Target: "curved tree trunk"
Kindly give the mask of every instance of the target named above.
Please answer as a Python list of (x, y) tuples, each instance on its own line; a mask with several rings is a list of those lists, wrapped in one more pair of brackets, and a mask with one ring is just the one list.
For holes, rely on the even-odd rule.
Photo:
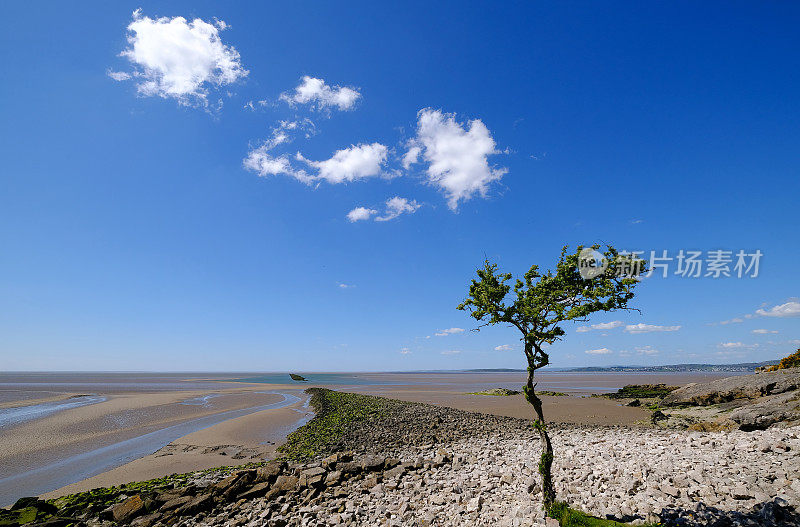
[(549, 512), (555, 501), (555, 491), (552, 479), (551, 468), (553, 460), (553, 452), (552, 445), (547, 430), (542, 409), (542, 400), (535, 394), (533, 381), (534, 375), (534, 370), (533, 366), (529, 366), (527, 383), (524, 390), (526, 400), (534, 407), (535, 413), (534, 427), (536, 428), (540, 436), (542, 451), (538, 469), (541, 476), (541, 487), (545, 511)]

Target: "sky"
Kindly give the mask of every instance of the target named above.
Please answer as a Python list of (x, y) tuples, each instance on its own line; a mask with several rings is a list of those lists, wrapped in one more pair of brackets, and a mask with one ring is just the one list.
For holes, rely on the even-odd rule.
[(5, 75), (0, 87), (0, 247), (0, 370), (279, 371), (362, 371), (525, 367), (518, 334), (506, 327), (483, 328), (457, 307), (485, 257), (513, 274), (554, 266), (563, 245), (611, 244), (621, 250), (672, 258), (639, 285), (633, 305), (641, 311), (598, 314), (588, 322), (565, 323), (566, 337), (550, 348), (552, 366), (749, 362), (781, 358), (800, 346), (800, 297), (798, 227), (800, 108), (800, 6), (788, 3), (514, 3), (468, 6), (462, 3), (138, 2), (22, 3), (4, 4), (0, 49)]

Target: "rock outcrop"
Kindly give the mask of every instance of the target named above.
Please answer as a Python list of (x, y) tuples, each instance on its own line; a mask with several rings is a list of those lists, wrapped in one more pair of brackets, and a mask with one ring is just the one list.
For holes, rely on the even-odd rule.
[(713, 381), (708, 383), (692, 383), (673, 391), (660, 402), (664, 406), (703, 406), (745, 399), (750, 400), (783, 393), (800, 389), (800, 368), (792, 368), (772, 372), (730, 377)]
[[(800, 367), (769, 372), (720, 379), (709, 383), (693, 383), (678, 389), (666, 396), (660, 403), (662, 407), (676, 409), (694, 409), (709, 408), (702, 422), (693, 425), (693, 429), (710, 430), (720, 430), (735, 427), (749, 431), (767, 428), (777, 423), (790, 424), (800, 422)], [(672, 414), (679, 413), (675, 409)]]

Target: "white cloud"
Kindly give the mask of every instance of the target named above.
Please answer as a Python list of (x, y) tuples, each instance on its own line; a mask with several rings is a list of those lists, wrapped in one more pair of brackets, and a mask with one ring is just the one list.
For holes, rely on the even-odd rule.
[(411, 146), (403, 156), (402, 159), (402, 166), (407, 170), (410, 166), (418, 161), (419, 156), (421, 152), (421, 148), (418, 146)]
[(738, 323), (742, 323), (743, 319), (738, 317), (729, 320), (725, 320), (718, 323), (721, 325), (725, 325)]
[(228, 85), (247, 76), (249, 72), (240, 64), (240, 55), (234, 47), (223, 44), (218, 33), (228, 27), (223, 21), (216, 21), (212, 24), (197, 18), (190, 22), (182, 17), (152, 19), (141, 14), (141, 9), (133, 12), (133, 21), (127, 26), (129, 47), (120, 54), (134, 65), (133, 73), (109, 72), (109, 76), (117, 80), (136, 79), (137, 89), (141, 95), (175, 99), (186, 105), (199, 103), (205, 105), (210, 86)]
[(322, 179), (333, 184), (353, 181), (382, 175), (382, 168), (386, 161), (388, 150), (386, 146), (376, 142), (371, 144), (360, 144), (336, 151), (331, 158), (323, 161), (314, 161), (306, 159), (298, 153), (296, 158), (319, 170), (316, 179)]
[(591, 325), (591, 328), (597, 330), (602, 330), (613, 329), (622, 326), (623, 323), (620, 321), (613, 321), (609, 322)]
[(410, 354), (413, 352), (408, 348), (401, 348), (399, 352), (399, 353), (405, 355)]
[(719, 346), (725, 348), (738, 348), (746, 346), (741, 342), (727, 342), (725, 343), (720, 343)]
[(454, 334), (461, 333), (465, 331), (463, 328), (462, 328), (455, 327), (447, 329), (441, 330), (439, 332), (435, 333), (435, 336), (446, 336)]
[(759, 329), (756, 329), (752, 330), (752, 333), (757, 334), (776, 334), (780, 333), (776, 330)]
[(756, 314), (761, 316), (776, 317), (787, 317), (800, 316), (800, 302), (794, 301), (790, 301), (783, 304), (774, 306), (774, 307), (767, 309), (757, 309)]
[(738, 341), (736, 342), (728, 342), (718, 343), (718, 347), (726, 349), (747, 348), (755, 348), (760, 346), (757, 344), (752, 344), (748, 345)]
[(481, 120), (476, 119), (464, 124), (457, 122), (454, 114), (447, 114), (439, 110), (428, 108), (418, 111), (418, 123), (416, 137), (409, 142), (409, 149), (403, 157), (403, 166), (407, 168), (419, 160), (420, 155), (428, 165), (426, 170), (429, 183), (439, 188), (445, 194), (450, 210), (456, 210), (460, 201), (470, 200), (476, 193), (483, 197), (487, 195), (491, 183), (500, 179), (507, 173), (507, 168), (494, 168), (489, 165), (488, 156), (499, 153), (496, 149), (496, 144), (488, 129)]
[(608, 322), (595, 324), (588, 326), (581, 326), (576, 328), (576, 332), (588, 332), (594, 330), (603, 330), (614, 329), (619, 327), (624, 324), (620, 321), (612, 321)]
[(304, 133), (306, 140), (317, 133), (313, 121), (306, 119), (302, 120), (280, 120), (276, 126), (272, 128), (270, 138), (264, 141), (261, 145), (267, 150), (271, 150), (278, 146), (292, 141), (294, 135), (298, 132)]
[(339, 288), (343, 289), (347, 289), (355, 287), (355, 286), (351, 284), (341, 283), (341, 282), (337, 284)]
[(652, 355), (660, 353), (660, 350), (655, 349), (651, 346), (647, 346), (641, 347), (637, 347), (636, 350), (640, 355)]
[(595, 355), (604, 355), (611, 354), (614, 352), (613, 351), (607, 348), (598, 348), (600, 349), (586, 350), (585, 352), (586, 354)]
[(421, 205), (414, 200), (410, 200), (396, 196), (386, 201), (386, 211), (384, 215), (375, 218), (376, 221), (388, 221), (396, 218), (405, 213), (412, 214), (418, 210)]
[(347, 218), (350, 222), (354, 222), (367, 220), (373, 215), (379, 211), (373, 209), (369, 209), (364, 207), (356, 207), (347, 213)]
[(637, 334), (653, 332), (670, 332), (677, 331), (682, 327), (679, 325), (671, 326), (667, 326), (653, 325), (640, 323), (640, 324), (631, 325), (627, 325), (624, 331), (633, 334)]
[(441, 354), (444, 355), (454, 355), (459, 354), (462, 352), (459, 350), (449, 350), (445, 351), (442, 351)]
[(119, 82), (131, 79), (132, 75), (130, 73), (117, 71), (108, 70), (107, 75), (114, 80), (119, 81)]
[(305, 75), (302, 79), (301, 84), (296, 87), (293, 94), (283, 94), (279, 97), (291, 105), (300, 104), (309, 104), (318, 109), (336, 108), (340, 110), (349, 110), (353, 109), (357, 101), (362, 97), (358, 89), (353, 88), (327, 85), (323, 79), (316, 78)]
[(243, 165), (246, 169), (254, 171), (261, 177), (265, 177), (282, 174), (288, 175), (306, 184), (311, 184), (315, 179), (303, 170), (298, 170), (293, 167), (286, 155), (274, 156), (269, 153), (269, 145), (265, 144), (257, 148), (250, 151), (244, 160)]
[(500, 345), (495, 347), (494, 350), (499, 351), (510, 351), (513, 349), (512, 346), (505, 344), (504, 345)]

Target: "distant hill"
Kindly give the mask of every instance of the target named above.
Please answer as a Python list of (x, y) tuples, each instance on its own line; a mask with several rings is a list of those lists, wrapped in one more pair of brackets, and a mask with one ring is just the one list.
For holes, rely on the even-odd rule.
[[(778, 360), (731, 364), (685, 364), (650, 366), (620, 366), (598, 367), (594, 366), (573, 368), (543, 368), (543, 372), (617, 372), (621, 373), (666, 372), (754, 372), (759, 367), (777, 364)], [(513, 369), (501, 368), (491, 369), (485, 368), (465, 370), (471, 372), (487, 373), (512, 372), (525, 372), (525, 369)]]
[(684, 364), (653, 366), (621, 366), (599, 367), (587, 367), (562, 369), (559, 371), (582, 372), (754, 372), (756, 368), (770, 365), (777, 364), (778, 360), (731, 364)]

